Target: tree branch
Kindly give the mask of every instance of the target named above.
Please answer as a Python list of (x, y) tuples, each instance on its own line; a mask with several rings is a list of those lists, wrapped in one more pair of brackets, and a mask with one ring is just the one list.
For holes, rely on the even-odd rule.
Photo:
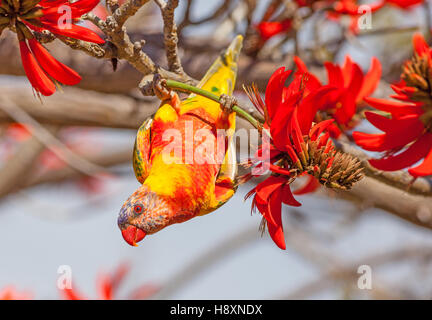
[(177, 44), (178, 42), (177, 28), (176, 24), (174, 20), (174, 11), (178, 4), (178, 0), (168, 0), (167, 2), (163, 0), (156, 0), (156, 2), (159, 7), (161, 11), (164, 24), (164, 39), (165, 47), (169, 70), (185, 77), (185, 74), (179, 56)]
[[(19, 146), (18, 150), (3, 166), (0, 170), (0, 198), (12, 192), (17, 189), (25, 186), (29, 179), (29, 177), (35, 169), (36, 160), (45, 148), (45, 145), (33, 136)], [(50, 129), (53, 134), (59, 129), (56, 127)]]
[(388, 185), (401, 190), (406, 193), (432, 197), (432, 183), (430, 180), (423, 178), (419, 178), (414, 181), (413, 177), (404, 171), (400, 171), (388, 172), (379, 170), (371, 166), (368, 161), (369, 157), (361, 150), (345, 142), (339, 141), (335, 141), (337, 147), (344, 152), (352, 155), (359, 159), (365, 169), (364, 171), (365, 175), (382, 182)]
[[(70, 87), (64, 88), (64, 93), (57, 93), (48, 99), (44, 99), (43, 104), (34, 98), (32, 92), (21, 87), (12, 87), (10, 88), (0, 88), (0, 96), (7, 97), (17, 106), (23, 110), (40, 123), (46, 125), (75, 126), (89, 126), (115, 128), (136, 129), (142, 124), (142, 122), (154, 113), (159, 105), (157, 101), (137, 101), (133, 98), (117, 95), (98, 93)], [(10, 115), (2, 110), (0, 101), (0, 123), (11, 123), (16, 121)]]
[(23, 110), (6, 97), (1, 97), (0, 102), (0, 108), (18, 123), (25, 124), (27, 128), (33, 135), (36, 138), (60, 158), (74, 168), (88, 175), (92, 175), (93, 172), (103, 172), (104, 169), (80, 157), (66, 146), (47, 129), (41, 125)]

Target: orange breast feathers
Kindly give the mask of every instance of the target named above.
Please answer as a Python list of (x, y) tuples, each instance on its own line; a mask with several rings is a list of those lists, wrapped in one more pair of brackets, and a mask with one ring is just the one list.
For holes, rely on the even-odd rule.
[(159, 194), (175, 200), (175, 206), (196, 214), (210, 208), (215, 203), (215, 182), (227, 148), (225, 134), (225, 130), (217, 130), (226, 128), (228, 123), (225, 116), (221, 116), (215, 119), (202, 108), (197, 108), (179, 116), (177, 120), (167, 122), (155, 119), (152, 128), (152, 142), (150, 159), (151, 167), (149, 175), (144, 184), (148, 186), (151, 190)]

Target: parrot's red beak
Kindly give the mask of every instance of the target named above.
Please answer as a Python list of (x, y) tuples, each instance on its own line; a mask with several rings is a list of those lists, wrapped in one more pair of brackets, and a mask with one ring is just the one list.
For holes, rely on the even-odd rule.
[(146, 235), (146, 233), (142, 230), (134, 226), (130, 225), (127, 228), (122, 230), (122, 235), (124, 239), (129, 245), (133, 246), (137, 246), (137, 244), (136, 243), (142, 240), (143, 240)]

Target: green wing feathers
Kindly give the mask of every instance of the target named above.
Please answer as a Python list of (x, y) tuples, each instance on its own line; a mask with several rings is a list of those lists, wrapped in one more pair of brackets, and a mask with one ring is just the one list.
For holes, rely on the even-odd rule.
[(138, 130), (135, 142), (133, 153), (133, 167), (135, 175), (138, 181), (143, 184), (148, 175), (149, 170), (150, 166), (149, 158), (151, 149), (151, 127), (153, 122), (153, 118), (147, 118)]

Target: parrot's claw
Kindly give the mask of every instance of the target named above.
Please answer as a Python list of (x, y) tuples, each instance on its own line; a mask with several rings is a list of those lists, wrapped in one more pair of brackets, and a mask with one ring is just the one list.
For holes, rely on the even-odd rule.
[(229, 113), (231, 113), (234, 106), (238, 104), (238, 103), (237, 99), (233, 96), (222, 94), (219, 99), (220, 104), (224, 112)]
[(162, 102), (169, 101), (174, 97), (175, 93), (175, 92), (170, 89), (166, 87), (166, 80), (162, 78), (160, 74), (155, 74), (153, 80), (153, 90), (155, 94)]

